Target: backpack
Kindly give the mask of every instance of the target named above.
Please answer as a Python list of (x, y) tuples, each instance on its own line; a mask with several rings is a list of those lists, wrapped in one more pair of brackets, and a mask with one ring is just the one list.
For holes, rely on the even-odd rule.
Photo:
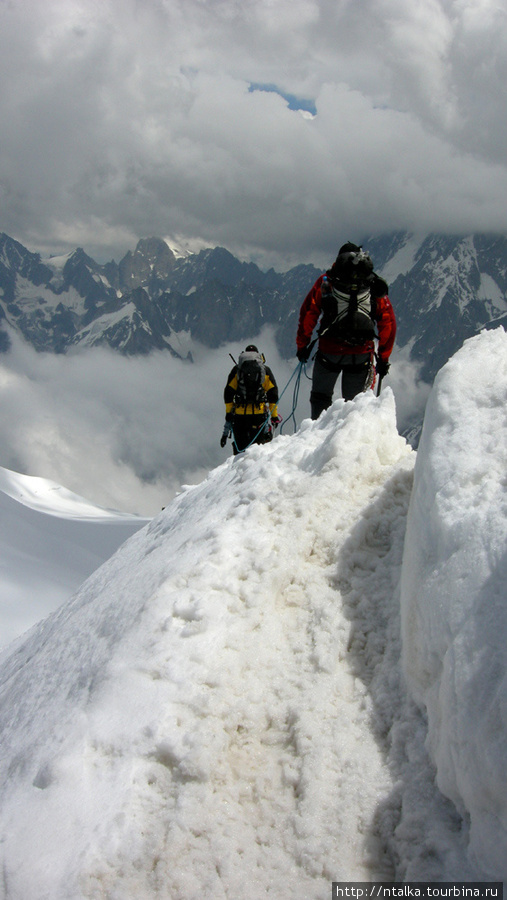
[(236, 406), (261, 405), (266, 401), (266, 393), (264, 387), (264, 382), (266, 375), (266, 367), (264, 358), (259, 352), (251, 351), (244, 351), (238, 356), (237, 373), (237, 385), (235, 397), (235, 402)]
[(371, 282), (373, 277), (373, 266), (368, 254), (360, 250), (356, 252), (349, 252), (339, 256), (331, 271), (325, 276), (321, 287), (323, 316), (319, 332), (320, 336), (325, 335), (351, 345), (357, 345), (373, 339), (376, 333), (374, 316), (375, 304), (371, 291)]

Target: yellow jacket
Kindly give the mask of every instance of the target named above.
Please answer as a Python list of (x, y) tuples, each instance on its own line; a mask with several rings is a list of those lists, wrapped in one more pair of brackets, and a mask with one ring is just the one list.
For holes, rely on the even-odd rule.
[(265, 417), (269, 411), (270, 418), (277, 417), (278, 388), (273, 374), (269, 367), (266, 366), (266, 375), (264, 379), (263, 386), (266, 396), (266, 402), (261, 404), (255, 404), (251, 403), (244, 405), (235, 405), (236, 392), (238, 387), (237, 365), (230, 372), (224, 392), (224, 399), (226, 410), (226, 419), (230, 421), (235, 415), (255, 415)]

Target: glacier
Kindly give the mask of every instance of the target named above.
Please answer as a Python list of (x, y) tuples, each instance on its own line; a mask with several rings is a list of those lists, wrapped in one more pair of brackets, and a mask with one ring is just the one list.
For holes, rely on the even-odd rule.
[(184, 487), (165, 510), (142, 526), (65, 601), (9, 646), (0, 657), (0, 859), (0, 897), (10, 900), (121, 898), (179, 900), (277, 897), (329, 898), (332, 881), (501, 881), (507, 879), (507, 792), (503, 775), (507, 754), (505, 563), (507, 337), (502, 328), (471, 338), (441, 371), (432, 389), (417, 453), (398, 433), (392, 390), (337, 401), (315, 422), (304, 420), (296, 433), (227, 460), (198, 485)]

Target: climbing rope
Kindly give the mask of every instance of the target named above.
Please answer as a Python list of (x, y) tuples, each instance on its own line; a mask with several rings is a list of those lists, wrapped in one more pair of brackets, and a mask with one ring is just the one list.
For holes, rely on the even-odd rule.
[(258, 438), (263, 432), (266, 428), (270, 421), (269, 416), (267, 416), (262, 424), (248, 445), (242, 450), (238, 449), (232, 425), (231, 426), (231, 436), (232, 442), (238, 454), (245, 452), (252, 444), (256, 442)]
[(293, 395), (293, 402), (290, 414), (285, 418), (280, 427), (280, 434), (282, 434), (284, 426), (292, 419), (294, 424), (294, 433), (297, 429), (297, 424), (295, 416), (295, 412), (297, 407), (299, 396), (299, 392), (302, 372), (306, 370), (306, 363), (302, 362), (298, 362), (298, 363), (279, 399), (281, 398), (287, 389), (293, 378), (295, 377), (295, 381)]
[[(308, 360), (299, 362), (280, 397), (284, 394), (295, 375), (296, 379), (293, 394), (293, 403), (291, 411), (288, 417), (285, 419), (280, 428), (280, 434), (282, 433), (284, 425), (292, 419), (294, 424), (294, 433), (297, 429), (297, 424), (295, 414), (299, 398), (299, 394), (301, 378), (303, 374), (309, 381), (312, 378), (307, 374), (306, 369)], [(316, 338), (309, 346), (310, 355), (316, 342)]]

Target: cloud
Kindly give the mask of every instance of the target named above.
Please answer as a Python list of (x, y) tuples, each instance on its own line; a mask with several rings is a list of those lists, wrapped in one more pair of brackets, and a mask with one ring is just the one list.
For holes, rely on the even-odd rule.
[[(494, 0), (421, 0), (417, 3), (400, 0), (224, 0), (46, 0), (19, 0), (0, 4), (1, 228), (33, 249), (59, 253), (79, 244), (98, 259), (119, 258), (144, 235), (180, 235), (183, 240), (225, 245), (236, 254), (283, 267), (302, 261), (324, 264), (342, 234), (352, 238), (394, 229), (454, 231), (505, 230), (507, 133), (503, 98), (507, 61), (507, 12)], [(294, 97), (317, 115), (303, 117)], [(273, 90), (250, 90), (252, 85), (269, 86)]]
[[(236, 356), (243, 347), (234, 344), (214, 352), (196, 346), (194, 364), (173, 359), (168, 353), (154, 353), (146, 357), (126, 358), (104, 348), (66, 355), (39, 354), (15, 338), (12, 351), (0, 355), (0, 418), (9, 425), (0, 432), (0, 466), (53, 480), (103, 506), (149, 515), (156, 514), (184, 484), (197, 483), (232, 453), (229, 445), (224, 451), (219, 445), (224, 419), (223, 389), (232, 364), (229, 352)], [(268, 332), (257, 338), (282, 387), (291, 376), (292, 366), (279, 358), (272, 338)], [(284, 405), (287, 413), (293, 398), (287, 394)]]
[[(214, 352), (198, 346), (194, 347), (195, 364), (174, 359), (164, 351), (144, 357), (124, 357), (110, 350), (98, 348), (66, 355), (40, 354), (14, 337), (12, 350), (0, 355), (0, 417), (5, 426), (0, 431), (0, 466), (26, 474), (48, 478), (102, 506), (145, 515), (156, 515), (184, 485), (197, 483), (231, 454), (231, 445), (222, 450), (219, 445), (224, 419), (223, 389), (233, 362), (244, 345), (232, 344)], [(283, 435), (291, 435), (310, 414), (310, 377), (301, 376), (295, 417), (291, 420), (296, 382), (297, 360), (285, 361), (279, 357), (271, 330), (266, 328), (261, 335), (252, 337), (275, 374), (281, 396), (279, 411), (284, 418)], [(395, 356), (386, 384), (392, 386), (397, 399), (399, 428), (409, 427), (423, 412), (429, 388), (417, 382), (417, 370), (401, 355)], [(341, 397), (338, 384), (334, 399)]]

